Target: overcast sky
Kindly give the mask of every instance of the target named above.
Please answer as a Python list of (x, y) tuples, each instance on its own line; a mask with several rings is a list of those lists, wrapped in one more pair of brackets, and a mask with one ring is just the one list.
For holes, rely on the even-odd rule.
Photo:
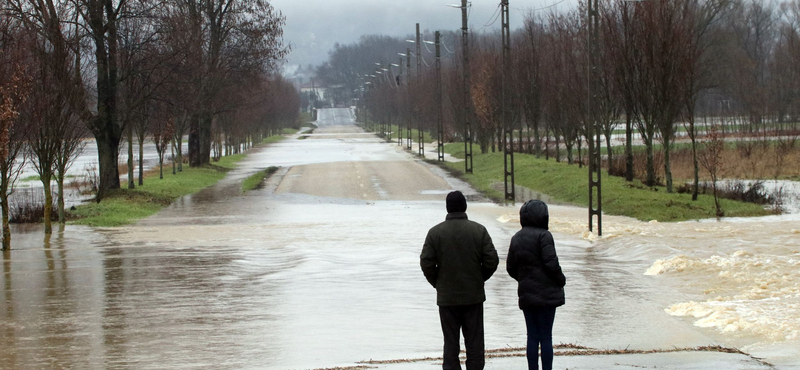
[[(288, 64), (319, 64), (327, 59), (328, 52), (336, 42), (347, 44), (355, 42), (364, 34), (378, 34), (403, 37), (415, 33), (415, 23), (420, 23), (421, 30), (456, 30), (461, 28), (461, 18), (460, 9), (450, 7), (446, 4), (460, 4), (460, 0), (271, 0), (272, 6), (286, 15), (286, 25), (284, 31), (284, 40), (294, 48), (288, 58)], [(469, 23), (470, 30), (499, 29), (500, 23), (499, 17), (490, 27), (486, 27), (498, 13), (499, 0), (473, 0)], [(579, 0), (510, 0), (510, 25), (512, 29), (522, 26), (524, 15), (529, 9), (536, 9), (558, 3), (560, 7), (576, 7)]]

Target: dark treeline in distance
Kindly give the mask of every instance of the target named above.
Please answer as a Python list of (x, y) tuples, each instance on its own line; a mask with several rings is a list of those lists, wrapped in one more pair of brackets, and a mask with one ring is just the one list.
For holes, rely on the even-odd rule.
[[(596, 118), (604, 139), (604, 165), (611, 174), (641, 179), (648, 186), (661, 184), (673, 192), (672, 156), (676, 150), (676, 138), (687, 143), (680, 148), (681, 160), (690, 155), (693, 171), (694, 184), (698, 183), (702, 155), (713, 127), (718, 127), (724, 138), (741, 138), (735, 144), (741, 156), (749, 156), (757, 146), (775, 157), (776, 177), (785, 158), (795, 152), (800, 129), (800, 1), (738, 0), (685, 0), (631, 1), (600, 0), (595, 102)], [(551, 10), (529, 13), (523, 24), (512, 32), (509, 97), (510, 114), (515, 130), (514, 150), (582, 165), (586, 163), (588, 112), (589, 52), (585, 2), (576, 9), (562, 12)], [(329, 61), (318, 69), (318, 76), (337, 89), (342, 101), (353, 97), (378, 122), (436, 131), (437, 105), (433, 45), (421, 44), (422, 69), (416, 70), (416, 56), (412, 57), (410, 76), (397, 54), (417, 46), (401, 38), (365, 36), (357, 43), (332, 49)], [(470, 34), (470, 86), (464, 86), (460, 32), (442, 31), (443, 119), (447, 141), (463, 141), (465, 115), (469, 115), (475, 141), (483, 153), (503, 149), (502, 75), (503, 71), (500, 31)], [(469, 107), (464, 107), (463, 90), (469, 90)], [(622, 139), (621, 150), (615, 150), (611, 141)], [(425, 31), (422, 39), (432, 42), (433, 32)], [(644, 154), (634, 146), (644, 145)], [(385, 68), (389, 73), (375, 74)]]
[[(164, 153), (175, 148), (179, 166), (186, 151), (191, 166), (201, 166), (222, 155), (238, 151), (242, 144), (260, 142), (261, 138), (295, 123), (299, 113), (299, 97), (292, 84), (281, 77), (277, 68), (290, 48), (283, 43), (284, 16), (264, 0), (75, 0), (0, 0), (0, 192), (4, 226), (8, 221), (7, 198), (24, 163), (30, 161), (43, 182), (49, 207), (50, 179), (57, 180), (60, 190), (70, 161), (81, 151), (84, 139), (94, 136), (98, 149), (98, 202), (120, 186), (119, 151), (121, 140), (127, 140), (132, 148), (137, 138), (140, 153), (146, 137), (155, 142), (162, 162)], [(133, 186), (133, 166), (129, 166), (129, 186)], [(184, 135), (188, 135), (188, 149), (182, 145)], [(58, 211), (63, 222), (63, 198)], [(8, 234), (4, 234), (3, 247), (7, 248)], [(49, 232), (49, 212), (45, 218)]]

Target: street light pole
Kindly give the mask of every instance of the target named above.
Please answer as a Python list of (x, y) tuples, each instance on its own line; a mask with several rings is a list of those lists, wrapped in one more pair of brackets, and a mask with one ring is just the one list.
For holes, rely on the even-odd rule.
[(514, 140), (513, 125), (509, 112), (510, 105), (508, 101), (510, 93), (510, 38), (509, 15), (509, 0), (502, 0), (501, 4), (502, 24), (503, 64), (502, 110), (503, 123), (504, 171), (505, 199), (514, 202), (515, 198), (514, 171), (514, 159), (513, 152)]
[[(398, 77), (397, 85), (398, 89), (398, 97), (400, 93), (401, 95), (400, 88), (403, 78), (402, 68), (403, 64), (403, 59), (401, 56), (397, 65), (399, 70)], [(402, 147), (403, 135), (402, 123), (401, 120), (402, 116), (398, 110), (398, 140), (397, 145)], [(406, 70), (406, 80), (408, 77), (408, 72), (410, 71)], [(406, 84), (407, 86), (407, 81)]]
[[(416, 48), (417, 70), (417, 86), (420, 86), (421, 76), (421, 41), (420, 26), (418, 22), (416, 25)], [(419, 156), (424, 158), (424, 147), (423, 140), (424, 142), (423, 125), (423, 120), (418, 117), (418, 152)]]
[(436, 80), (436, 91), (437, 113), (437, 155), (438, 161), (444, 161), (444, 139), (443, 124), (442, 101), (442, 83), (441, 72), (440, 31), (435, 31), (435, 58)]
[(468, 22), (468, 5), (467, 0), (462, 0), (461, 4), (462, 22), (462, 42), (463, 64), (462, 78), (463, 82), (464, 126), (465, 165), (465, 173), (473, 173), (472, 135), (470, 120), (471, 107), (470, 90), (471, 80), (470, 82), (469, 45)]
[(598, 236), (602, 236), (602, 213), (601, 190), (601, 134), (597, 114), (597, 90), (599, 79), (599, 70), (598, 66), (599, 60), (598, 51), (599, 33), (598, 0), (588, 0), (588, 43), (590, 70), (588, 95), (587, 136), (588, 141), (589, 199), (589, 231), (593, 231), (593, 218), (597, 216), (597, 228)]
[[(411, 52), (410, 48), (407, 48), (406, 57), (406, 69), (408, 76), (407, 75), (406, 88), (407, 96), (409, 107), (411, 104), (410, 79), (410, 75), (411, 67), (410, 60)], [(412, 117), (410, 116), (406, 123), (407, 129), (407, 149), (410, 151), (412, 148), (411, 125)], [(413, 117), (413, 107), (410, 112)]]

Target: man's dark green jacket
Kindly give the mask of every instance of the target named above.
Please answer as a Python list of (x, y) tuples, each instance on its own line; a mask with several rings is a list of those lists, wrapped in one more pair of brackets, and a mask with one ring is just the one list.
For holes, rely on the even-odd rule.
[(456, 212), (447, 214), (446, 220), (430, 229), (426, 238), (420, 258), (420, 264), (425, 277), (437, 291), (437, 306), (455, 306), (475, 304), (485, 302), (484, 282), (489, 279), (496, 270), (499, 262), (497, 252), (485, 227), (476, 222), (468, 220), (466, 213), (462, 212)]

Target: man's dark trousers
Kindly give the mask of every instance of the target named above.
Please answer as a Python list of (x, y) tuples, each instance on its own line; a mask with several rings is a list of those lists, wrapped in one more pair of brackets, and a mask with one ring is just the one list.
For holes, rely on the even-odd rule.
[(467, 358), (466, 365), (467, 370), (483, 370), (485, 365), (484, 350), (484, 334), (483, 303), (463, 306), (439, 306), (440, 319), (444, 338), (444, 349), (443, 370), (461, 370), (459, 357), (460, 347), (460, 332), (463, 328)]

